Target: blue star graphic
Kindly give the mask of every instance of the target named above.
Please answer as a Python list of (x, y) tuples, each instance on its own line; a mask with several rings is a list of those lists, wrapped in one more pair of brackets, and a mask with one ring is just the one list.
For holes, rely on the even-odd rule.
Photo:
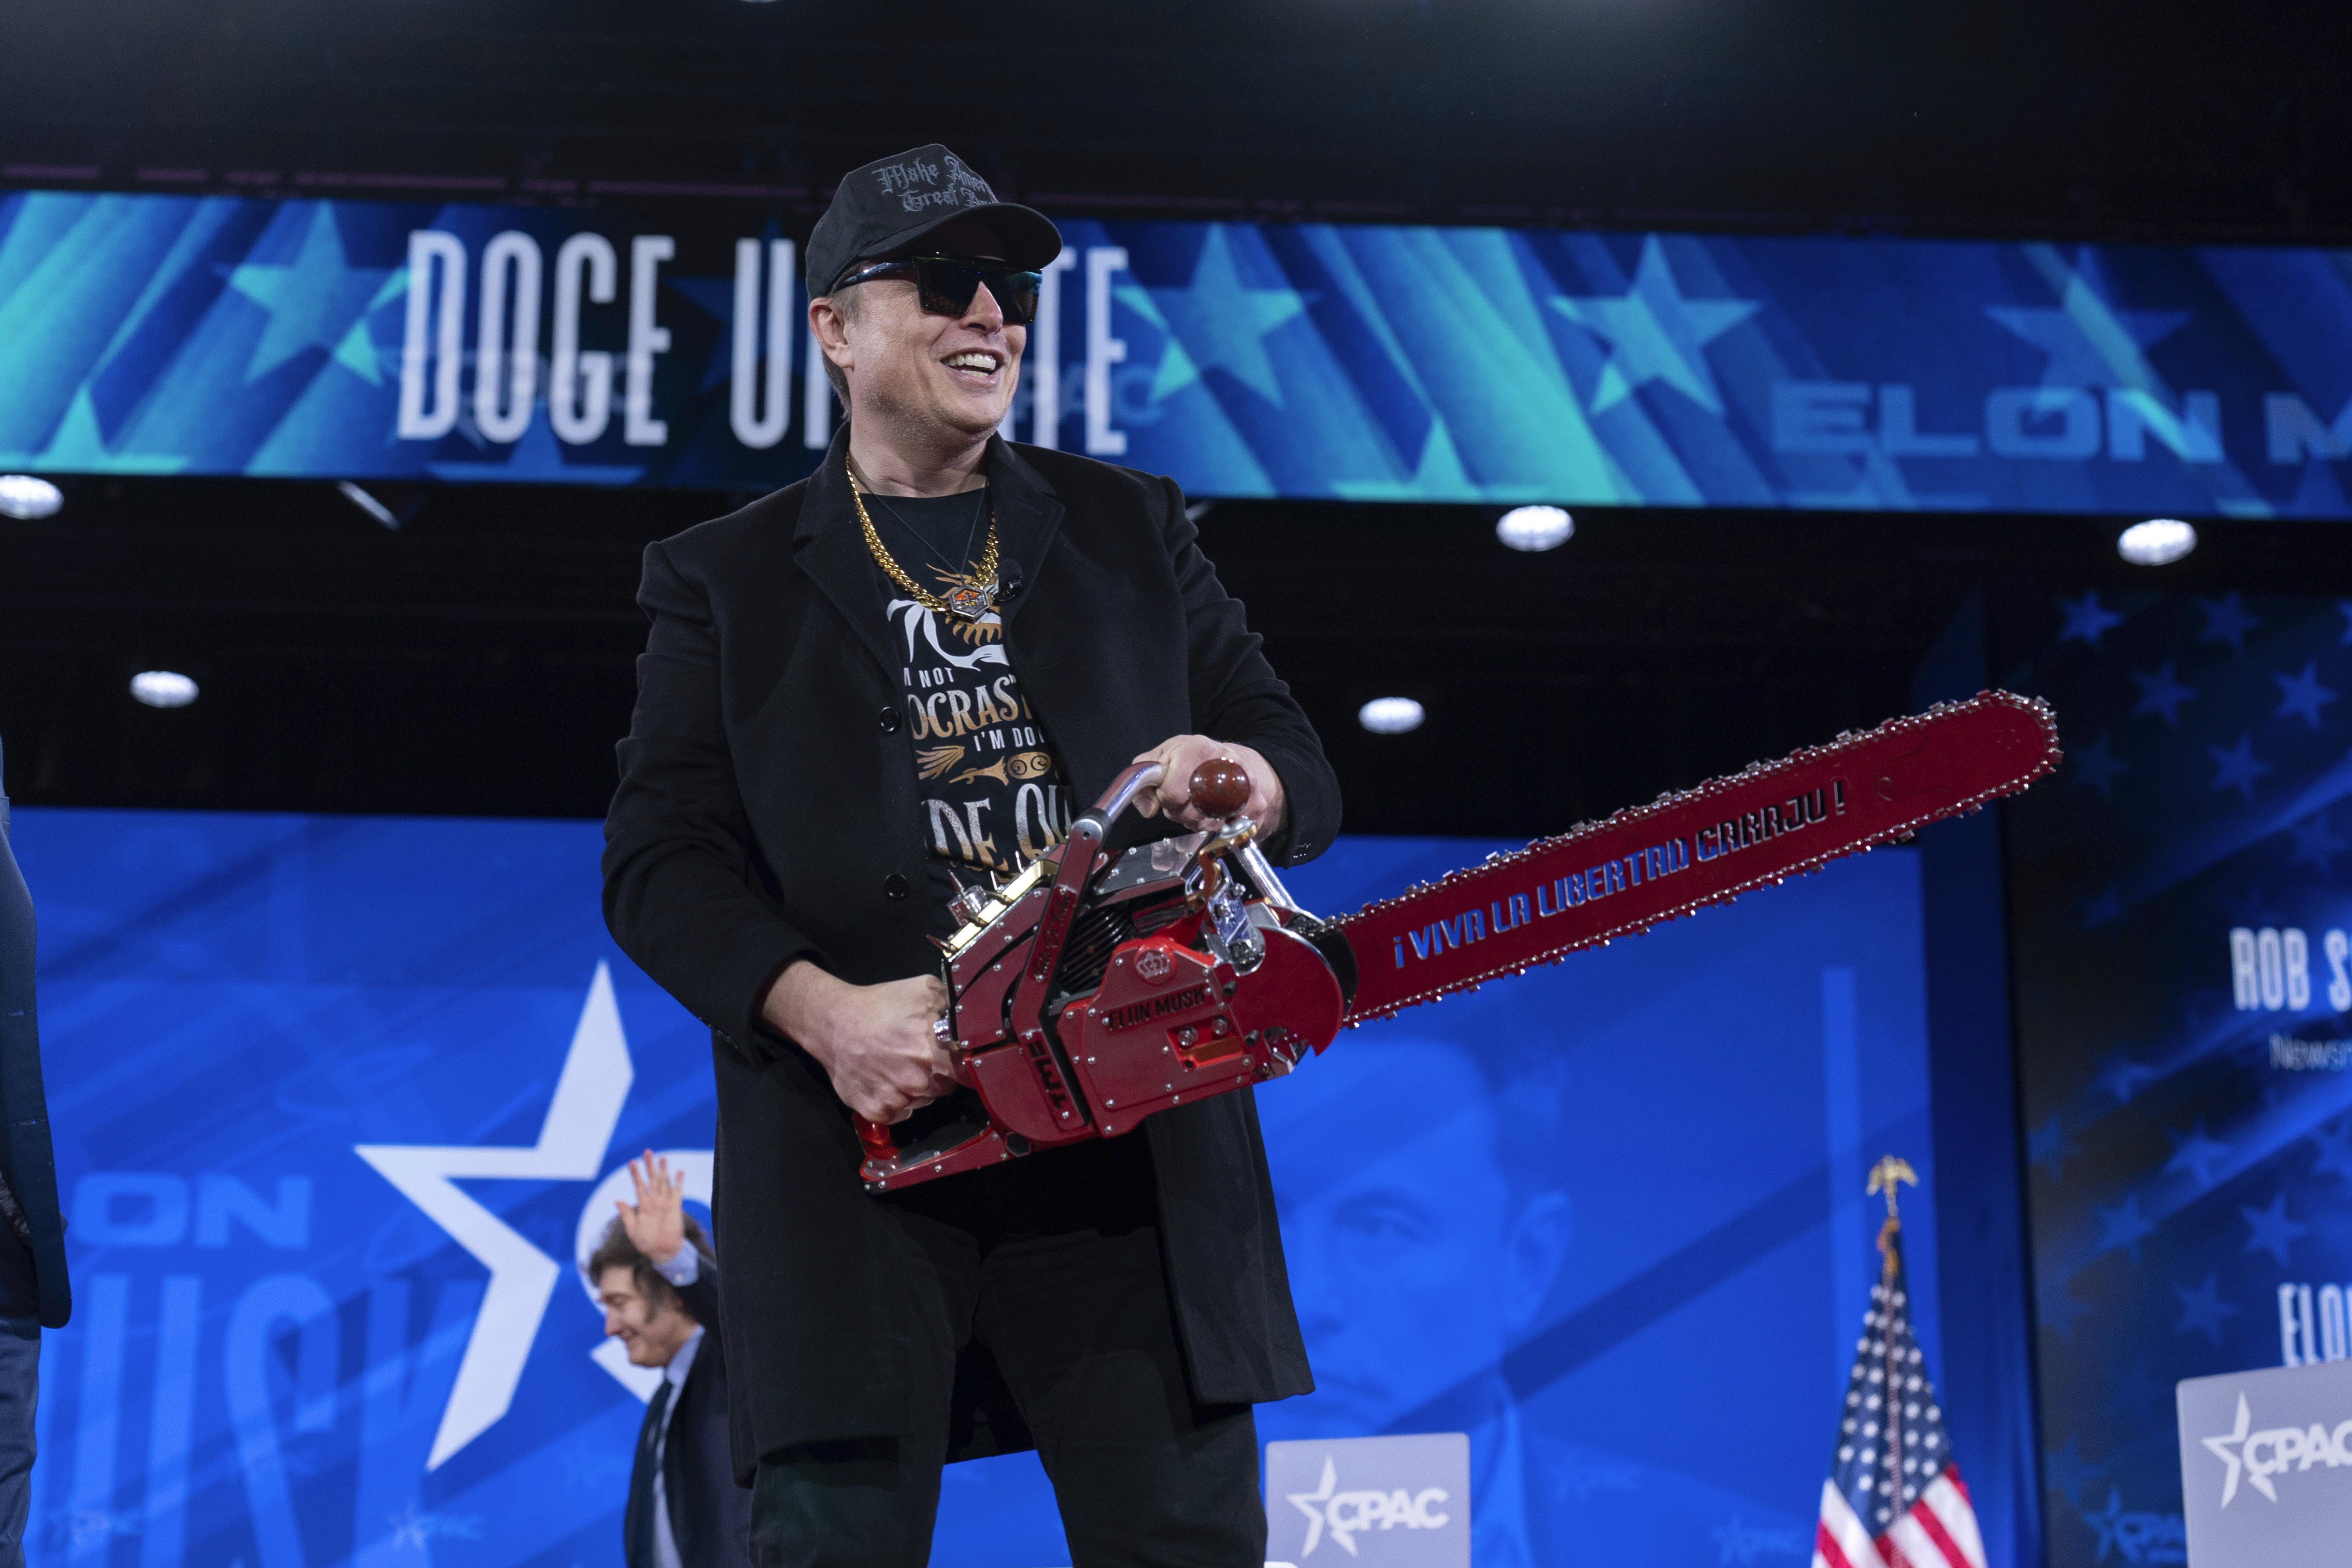
[(268, 311), (268, 319), (248, 361), (245, 379), (250, 382), (310, 349), (320, 349), (373, 383), (381, 383), (376, 353), (367, 333), (366, 316), (379, 303), (395, 269), (356, 268), (349, 266), (331, 203), (320, 202), (315, 206), (296, 258), (290, 263), (243, 263), (228, 270), (228, 287)]
[(2249, 1206), (2242, 1206), (2241, 1214), (2251, 1227), (2251, 1234), (2243, 1250), (2249, 1254), (2258, 1251), (2269, 1251), (2282, 1267), (2289, 1262), (2289, 1248), (2294, 1240), (2308, 1232), (2309, 1226), (2290, 1219), (2285, 1211), (2286, 1195), (2282, 1190), (2266, 1209), (2258, 1210)]
[(2059, 1115), (2053, 1112), (2044, 1124), (2029, 1131), (2029, 1164), (2046, 1167), (2053, 1180), (2062, 1177), (2063, 1160), (2076, 1151), (2074, 1145), (2067, 1138)]
[(2313, 864), (2326, 876), (2332, 876), (2332, 859), (2347, 847), (2347, 841), (2334, 836), (2323, 811), (2303, 824), (2292, 826), (2287, 830), (2295, 846), (2290, 857), (2290, 864)]
[(2167, 661), (2152, 674), (2134, 671), (2132, 678), (2140, 687), (2141, 696), (2134, 710), (2135, 715), (2159, 714), (2169, 727), (2177, 727), (2179, 708), (2195, 696), (2194, 688), (2178, 682), (2173, 661)]
[(1760, 309), (1760, 300), (1695, 299), (1683, 296), (1658, 236), (1647, 236), (1629, 292), (1621, 297), (1554, 297), (1552, 307), (1608, 342), (1612, 351), (1596, 385), (1591, 411), (1602, 413), (1652, 381), (1664, 381), (1708, 411), (1720, 416), (1724, 407), (1703, 348)]
[(2105, 1467), (2089, 1463), (2080, 1455), (2078, 1439), (2070, 1437), (2063, 1448), (2046, 1451), (2043, 1469), (2046, 1486), (2066, 1497), (2069, 1502), (2079, 1505), (2081, 1488), (2105, 1471)]
[(2187, 1133), (2176, 1133), (2167, 1128), (2167, 1135), (2173, 1144), (2174, 1152), (2163, 1168), (2168, 1172), (2180, 1172), (2191, 1176), (2201, 1191), (2213, 1186), (2212, 1165), (2230, 1155), (2231, 1146), (2210, 1138), (2206, 1132), (2204, 1121), (2199, 1120)]
[(2313, 1176), (2336, 1175), (2352, 1183), (2352, 1117), (2342, 1117), (2310, 1134), (2319, 1152), (2313, 1167)]
[(1279, 405), (1284, 402), (1276, 372), (1263, 342), (1266, 336), (1307, 309), (1307, 298), (1287, 286), (1258, 287), (1246, 280), (1225, 225), (1211, 226), (1187, 286), (1180, 289), (1121, 286), (1118, 298), (1167, 332), (1169, 342), (1155, 378), (1152, 396), (1156, 402), (1200, 381), (1204, 369), (1220, 367), (1267, 402)]
[(2096, 929), (2119, 918), (2122, 910), (2121, 896), (2118, 889), (2112, 884), (2097, 895), (2082, 899), (2085, 931)]
[(2320, 709), (2326, 704), (2338, 700), (2338, 694), (2320, 684), (2315, 674), (2315, 662), (2308, 663), (2299, 675), (2292, 676), (2273, 672), (2273, 678), (2281, 688), (2281, 701), (2273, 717), (2283, 718), (2292, 715), (2304, 717), (2313, 730), (2319, 729), (2322, 721)]
[(2227, 789), (2238, 789), (2247, 802), (2252, 803), (2255, 781), (2273, 769), (2252, 756), (2251, 748), (2251, 736), (2243, 736), (2234, 748), (2207, 747), (2218, 770), (2211, 787), (2216, 791)]
[(2197, 605), (2207, 620), (2199, 642), (2226, 642), (2234, 653), (2242, 654), (2244, 635), (2263, 623), (2262, 620), (2242, 609), (2238, 593), (2231, 593), (2217, 600), (2197, 599)]
[(2209, 1274), (2202, 1284), (2192, 1290), (2177, 1284), (2171, 1287), (2180, 1302), (2181, 1315), (2175, 1330), (2176, 1333), (2200, 1332), (2218, 1347), (2224, 1321), (2242, 1310), (2220, 1295), (2217, 1275)]
[(2139, 1241), (2158, 1228), (2157, 1222), (2141, 1215), (2137, 1194), (2126, 1197), (2123, 1203), (2112, 1208), (2101, 1206), (2093, 1206), (2102, 1228), (2097, 1249), (2101, 1253), (2120, 1249), (2126, 1250), (2135, 1262), (2139, 1261)]
[(2157, 380), (2142, 351), (2189, 322), (2191, 312), (2116, 309), (2095, 253), (2081, 250), (2075, 267), (2068, 270), (2053, 247), (2035, 247), (2048, 250), (2045, 276), (2053, 272), (2061, 302), (2058, 308), (1987, 307), (1988, 317), (2049, 356), (2041, 382), (2045, 386), (2086, 387), (2148, 387)]
[(2100, 603), (2095, 591), (2085, 592), (2079, 600), (2070, 601), (2060, 595), (2058, 601), (2065, 619), (2057, 637), (2059, 641), (2082, 640), (2095, 649), (2106, 631), (2121, 623), (2124, 618), (2121, 614), (2107, 610)]
[(2155, 1070), (2133, 1061), (2123, 1048), (2119, 1047), (2103, 1058), (2102, 1070), (2094, 1081), (2094, 1085), (2110, 1093), (2121, 1103), (2128, 1103), (2140, 1082), (2156, 1080), (2159, 1075)]
[(2104, 799), (2112, 799), (2112, 786), (2116, 777), (2132, 769), (2130, 762), (2113, 756), (2107, 737), (2103, 733), (2093, 744), (2074, 748), (2070, 756), (2075, 783), (2095, 789)]
[(2053, 1271), (2040, 1276), (2037, 1287), (2038, 1314), (2042, 1325), (2055, 1331), (2062, 1339), (2070, 1340), (2074, 1319), (2090, 1312), (2088, 1307), (2073, 1298), (2068, 1289), (2069, 1279)]

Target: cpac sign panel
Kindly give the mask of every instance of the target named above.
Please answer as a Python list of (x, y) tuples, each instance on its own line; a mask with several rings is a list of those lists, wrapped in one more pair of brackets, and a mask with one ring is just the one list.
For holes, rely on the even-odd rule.
[(2177, 1387), (2188, 1557), (2201, 1568), (2315, 1568), (2343, 1561), (2352, 1531), (2352, 1366), (2339, 1362), (2318, 1367), (2269, 1370), (2184, 1380)]
[[(2352, 431), (2352, 301), (2341, 255), (2315, 250), (2099, 246), (1252, 224), (1115, 224), (1072, 219), (1030, 343), (1013, 435), (1171, 473), (1197, 495), (1948, 510), (1974, 508), (2345, 517)], [(770, 487), (805, 474), (829, 439), (835, 411), (806, 337), (795, 238), (780, 222), (552, 209), (26, 192), (0, 197), (0, 465), (59, 472), (232, 474)]]

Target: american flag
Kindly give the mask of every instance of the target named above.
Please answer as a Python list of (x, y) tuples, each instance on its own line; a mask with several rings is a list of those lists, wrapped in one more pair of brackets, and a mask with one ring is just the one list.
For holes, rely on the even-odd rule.
[(1911, 1326), (1898, 1225), (1890, 1220), (1879, 1241), (1885, 1262), (1874, 1293), (1845, 1395), (1832, 1467), (1822, 1493), (1812, 1568), (1987, 1568), (1984, 1550), (1968, 1492), (1952, 1461), (1941, 1411)]

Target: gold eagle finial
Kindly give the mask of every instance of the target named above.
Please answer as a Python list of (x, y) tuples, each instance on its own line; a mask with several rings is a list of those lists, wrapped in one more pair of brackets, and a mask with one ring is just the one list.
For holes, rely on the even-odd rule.
[(1883, 1157), (1871, 1170), (1865, 1195), (1885, 1195), (1889, 1220), (1898, 1219), (1898, 1184), (1919, 1185), (1916, 1174), (1905, 1159), (1890, 1154)]

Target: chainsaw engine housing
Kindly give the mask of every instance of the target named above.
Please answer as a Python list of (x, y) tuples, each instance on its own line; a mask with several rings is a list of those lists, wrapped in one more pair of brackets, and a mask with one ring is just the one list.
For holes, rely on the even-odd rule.
[(1069, 839), (996, 890), (968, 889), (954, 904), (964, 923), (944, 945), (942, 973), (951, 1001), (940, 1028), (961, 1082), (976, 1092), (989, 1121), (946, 1126), (903, 1150), (868, 1128), (861, 1175), (870, 1191), (888, 1191), (1087, 1138), (1125, 1134), (1152, 1113), (1285, 1074), (1336, 1036), (1354, 987), (1354, 960), (1344, 936), (1293, 905), (1244, 819), (1223, 828), (1120, 849), (1109, 841), (1126, 778), (1103, 804), (1074, 823)]

